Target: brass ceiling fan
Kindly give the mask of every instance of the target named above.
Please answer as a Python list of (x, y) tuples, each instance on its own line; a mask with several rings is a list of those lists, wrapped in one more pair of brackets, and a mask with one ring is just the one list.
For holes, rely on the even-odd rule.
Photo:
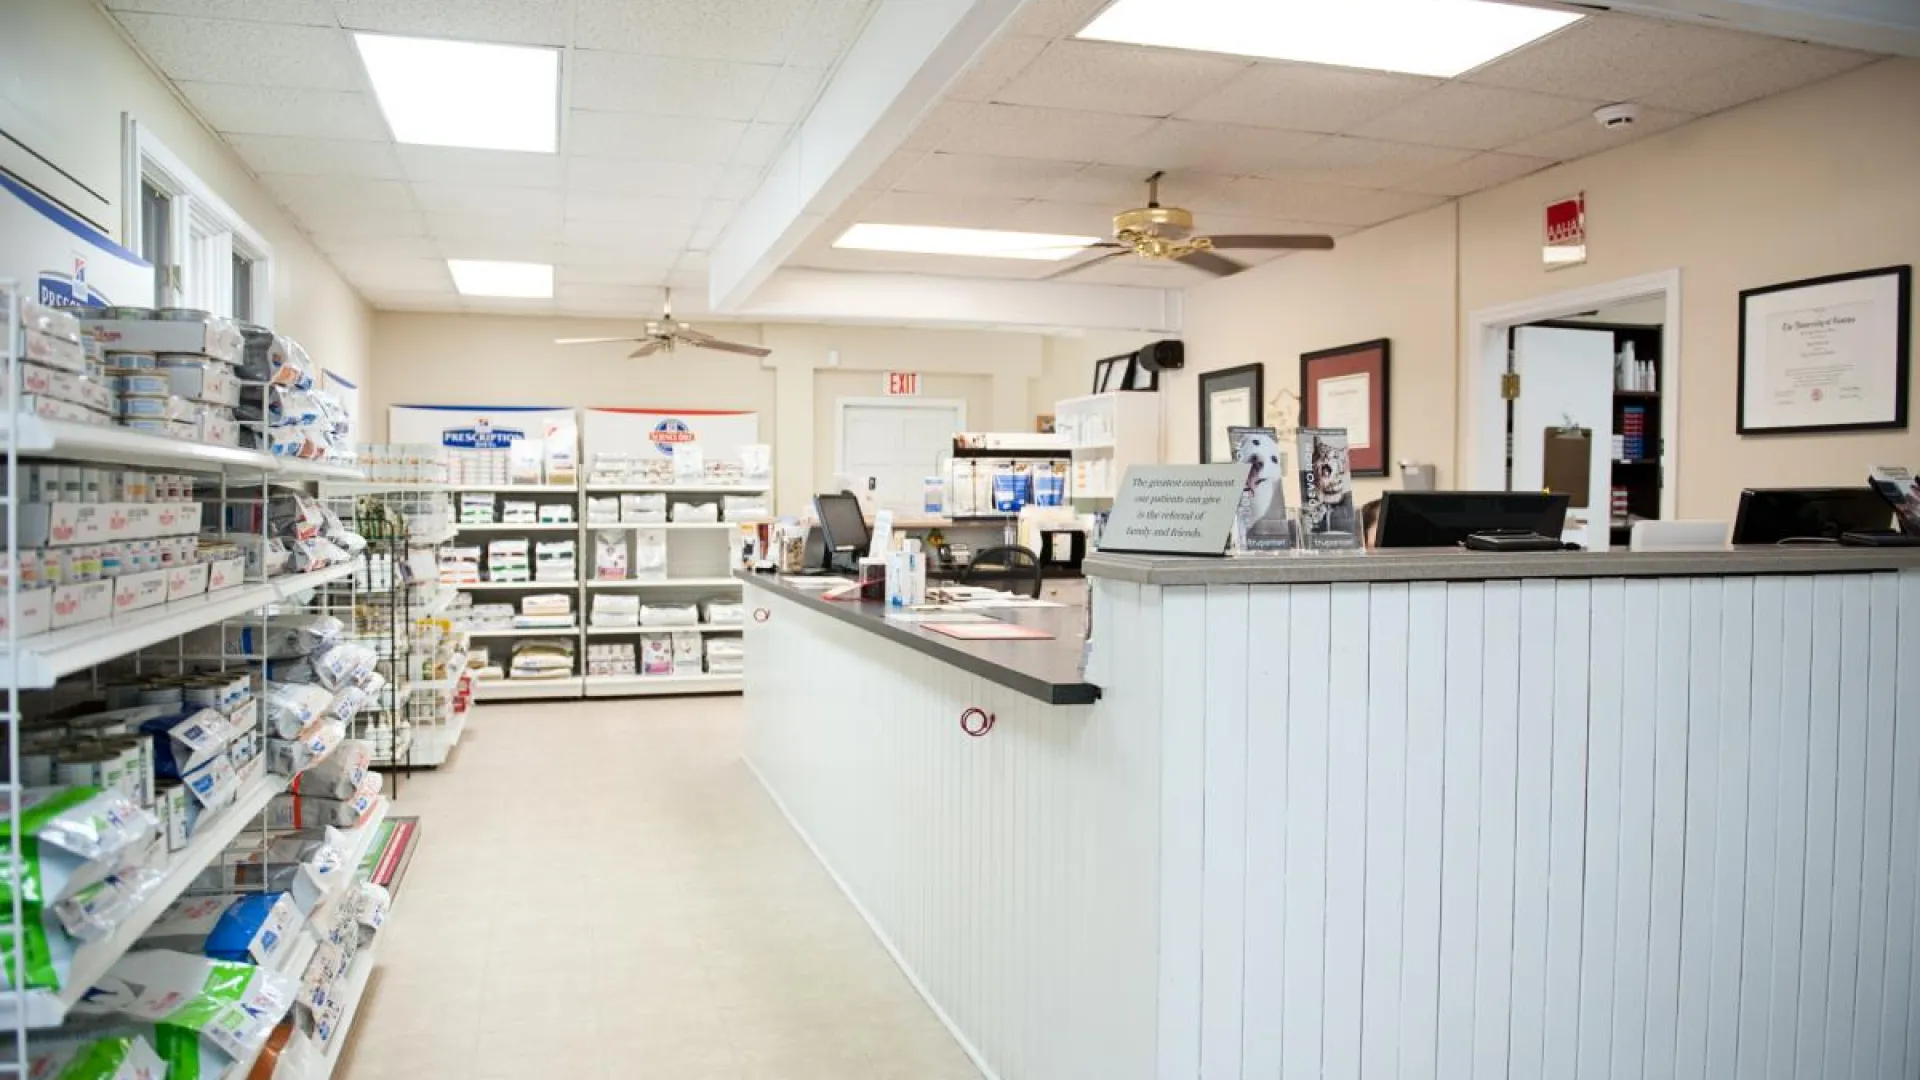
[(671, 289), (665, 293), (663, 316), (660, 320), (648, 320), (644, 335), (632, 337), (556, 338), (554, 344), (563, 346), (631, 342), (638, 345), (629, 355), (629, 359), (649, 356), (664, 351), (671, 354), (680, 343), (693, 347), (760, 357), (768, 356), (772, 351), (762, 347), (726, 341), (697, 330), (691, 325), (674, 320), (671, 309)]
[(1146, 206), (1123, 211), (1113, 217), (1115, 241), (1090, 244), (1084, 250), (1108, 250), (1106, 254), (1067, 267), (1042, 279), (1052, 281), (1129, 254), (1152, 260), (1178, 261), (1217, 276), (1228, 276), (1249, 268), (1245, 264), (1218, 254), (1218, 249), (1273, 250), (1332, 250), (1334, 238), (1324, 235), (1246, 234), (1194, 235), (1194, 216), (1185, 208), (1160, 204), (1157, 187), (1165, 172), (1157, 171), (1146, 179), (1150, 196)]

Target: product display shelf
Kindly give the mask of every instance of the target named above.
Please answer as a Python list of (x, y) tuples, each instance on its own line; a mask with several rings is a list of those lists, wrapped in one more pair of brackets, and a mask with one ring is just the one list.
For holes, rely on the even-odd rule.
[(370, 480), (360, 479), (351, 481), (333, 481), (326, 484), (322, 493), (329, 496), (342, 495), (397, 493), (442, 493), (459, 490), (445, 483)]
[(213, 822), (203, 825), (183, 849), (169, 857), (164, 874), (150, 894), (105, 937), (79, 948), (74, 957), (67, 986), (61, 991), (0, 992), (0, 1027), (12, 1026), (23, 1012), (24, 1026), (32, 1030), (56, 1027), (64, 1022), (68, 1009), (104, 976), (113, 963), (126, 952), (185, 890), (197, 875), (222, 854), (228, 846), (287, 784), (285, 778), (266, 773), (263, 760), (257, 762), (251, 778), (241, 785), (234, 801)]
[(737, 623), (703, 623), (690, 625), (668, 626), (588, 626), (585, 632), (590, 636), (617, 635), (629, 635), (647, 633), (662, 633), (694, 631), (705, 633), (741, 632), (745, 627)]
[(627, 531), (649, 529), (682, 530), (725, 530), (767, 523), (770, 519), (757, 518), (739, 521), (734, 520), (711, 522), (619, 523), (592, 524), (585, 526), (587, 531), (620, 530)]
[(373, 972), (381, 937), (377, 933), (371, 943), (357, 953), (349, 968), (344, 987), (344, 1005), (332, 1038), (327, 1047), (317, 1073), (310, 1072), (303, 1075), (309, 1080), (328, 1080), (335, 1072), (351, 1032)]
[(611, 484), (588, 483), (583, 489), (589, 493), (654, 493), (679, 494), (765, 494), (772, 490), (770, 485), (752, 484), (748, 485), (702, 484), (672, 485)]
[(1072, 461), (1069, 501), (1111, 501), (1128, 467), (1162, 461), (1162, 427), (1158, 395), (1131, 391), (1116, 391), (1061, 400), (1055, 403), (1055, 430), (1068, 439)]
[(738, 587), (741, 583), (734, 578), (718, 576), (704, 576), (700, 577), (666, 578), (649, 580), (635, 579), (623, 579), (589, 580), (585, 585), (590, 589), (633, 588), (711, 588)]
[(572, 495), (580, 489), (574, 484), (523, 484), (519, 485), (503, 484), (488, 485), (462, 484), (447, 485), (445, 490), (456, 492), (479, 492), (498, 493), (503, 495), (526, 494), (541, 494)]
[(540, 637), (544, 636), (559, 637), (575, 636), (579, 634), (579, 626), (566, 627), (544, 627), (487, 629), (467, 628), (468, 636), (474, 638), (497, 637)]
[(536, 590), (573, 590), (578, 588), (579, 583), (572, 579), (564, 581), (546, 581), (506, 582), (486, 581), (454, 584), (455, 589), (462, 591), (478, 590), (483, 591)]
[(546, 698), (577, 698), (582, 696), (583, 679), (579, 675), (562, 679), (502, 679), (476, 680), (474, 684), (475, 699), (481, 701), (505, 701), (534, 700)]
[(120, 618), (109, 618), (18, 640), (15, 654), (0, 653), (0, 677), (8, 678), (23, 689), (49, 689), (59, 678), (204, 627), (295, 596), (353, 575), (356, 566), (349, 563), (305, 574), (289, 575), (144, 609)]
[(702, 674), (695, 675), (634, 675), (588, 676), (585, 680), (585, 696), (590, 697), (641, 696), (710, 693), (738, 693), (744, 689), (744, 677), (738, 674)]
[(281, 457), (236, 447), (183, 440), (110, 426), (47, 419), (32, 415), (0, 412), (0, 444), (17, 435), (20, 456), (202, 472), (222, 472), (232, 475), (263, 475), (290, 482), (313, 480), (358, 481), (364, 473), (352, 466)]
[(581, 527), (578, 523), (534, 523), (522, 524), (500, 523), (465, 523), (454, 526), (453, 533), (469, 533), (492, 532), (502, 533), (531, 532), (578, 532)]

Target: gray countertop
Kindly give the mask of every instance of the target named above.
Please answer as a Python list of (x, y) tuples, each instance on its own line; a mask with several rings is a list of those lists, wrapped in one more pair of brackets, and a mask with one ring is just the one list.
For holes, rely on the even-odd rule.
[(1217, 558), (1112, 554), (1092, 554), (1084, 562), (1085, 576), (1159, 585), (1261, 584), (1315, 584), (1356, 582), (1461, 581), (1549, 578), (1588, 578), (1843, 573), (1920, 569), (1920, 548), (1809, 546), (1744, 547), (1718, 551), (1667, 553), (1584, 552), (1488, 553), (1450, 549), (1405, 549), (1371, 552)]
[(1054, 635), (1051, 640), (965, 641), (933, 633), (915, 624), (885, 620), (886, 605), (879, 602), (827, 601), (815, 590), (799, 589), (780, 581), (777, 575), (734, 571), (744, 582), (1026, 695), (1053, 705), (1091, 704), (1101, 696), (1099, 688), (1085, 681), (1079, 668), (1083, 651), (1085, 613), (1080, 607), (1002, 608), (983, 610), (983, 614), (1002, 621), (1038, 628)]

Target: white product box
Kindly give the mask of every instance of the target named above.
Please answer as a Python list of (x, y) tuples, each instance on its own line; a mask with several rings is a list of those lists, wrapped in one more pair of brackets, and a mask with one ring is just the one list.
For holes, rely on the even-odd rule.
[[(18, 598), (19, 620), (17, 631), (20, 637), (26, 637), (50, 630), (53, 588), (22, 589)], [(7, 612), (4, 604), (0, 604), (0, 634), (5, 634), (9, 630)]]
[(240, 383), (232, 368), (221, 364), (209, 364), (198, 366), (173, 366), (157, 369), (158, 373), (166, 376), (171, 384), (173, 394), (192, 400), (215, 405), (233, 406), (239, 403)]
[(185, 787), (177, 784), (157, 790), (155, 810), (160, 819), (161, 829), (169, 852), (179, 851), (186, 847), (189, 837), (188, 793)]
[(104, 351), (191, 354), (204, 356), (230, 364), (238, 363), (245, 340), (230, 323), (157, 320), (89, 320), (82, 323), (83, 335), (97, 342)]
[(234, 587), (242, 583), (244, 579), (246, 562), (244, 556), (230, 559), (218, 560), (208, 564), (208, 578), (206, 591), (210, 593)]
[(240, 428), (237, 420), (202, 413), (198, 423), (199, 440), (213, 445), (239, 446)]
[(171, 568), (166, 571), (167, 579), (166, 600), (171, 601), (203, 594), (207, 591), (209, 578), (210, 564), (198, 563), (191, 565)]
[(109, 580), (113, 587), (112, 610), (116, 615), (142, 610), (165, 602), (168, 594), (168, 571), (158, 570), (144, 573), (122, 575)]
[(23, 333), (25, 358), (36, 363), (78, 373), (85, 372), (85, 351), (79, 343), (28, 328)]
[(60, 629), (105, 619), (112, 613), (114, 592), (112, 580), (57, 586), (52, 591), (51, 629)]

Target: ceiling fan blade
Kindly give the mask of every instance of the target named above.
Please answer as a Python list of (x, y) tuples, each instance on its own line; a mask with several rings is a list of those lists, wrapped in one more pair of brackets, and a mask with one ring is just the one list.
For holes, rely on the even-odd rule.
[(633, 337), (597, 337), (595, 338), (568, 338), (554, 339), (554, 344), (563, 346), (569, 345), (619, 343), (643, 340)]
[(1123, 257), (1131, 254), (1131, 249), (1123, 249), (1072, 265), (1044, 276), (1038, 280), (1049, 281), (1069, 276), (1114, 259)]
[(1198, 250), (1179, 257), (1178, 261), (1218, 276), (1230, 276), (1246, 269), (1246, 265), (1210, 251)]
[(771, 350), (763, 347), (730, 342), (702, 334), (699, 339), (687, 337), (683, 334), (681, 338), (694, 347), (727, 352), (756, 357), (764, 357), (771, 354)]
[(669, 347), (669, 343), (658, 340), (649, 340), (642, 343), (628, 355), (629, 359), (641, 358), (655, 354)]
[(683, 340), (693, 344), (703, 344), (717, 339), (706, 333), (686, 324), (678, 324), (673, 328), (672, 333)]
[(1217, 249), (1315, 250), (1332, 250), (1335, 245), (1333, 237), (1323, 235), (1238, 234), (1210, 236), (1213, 247)]

